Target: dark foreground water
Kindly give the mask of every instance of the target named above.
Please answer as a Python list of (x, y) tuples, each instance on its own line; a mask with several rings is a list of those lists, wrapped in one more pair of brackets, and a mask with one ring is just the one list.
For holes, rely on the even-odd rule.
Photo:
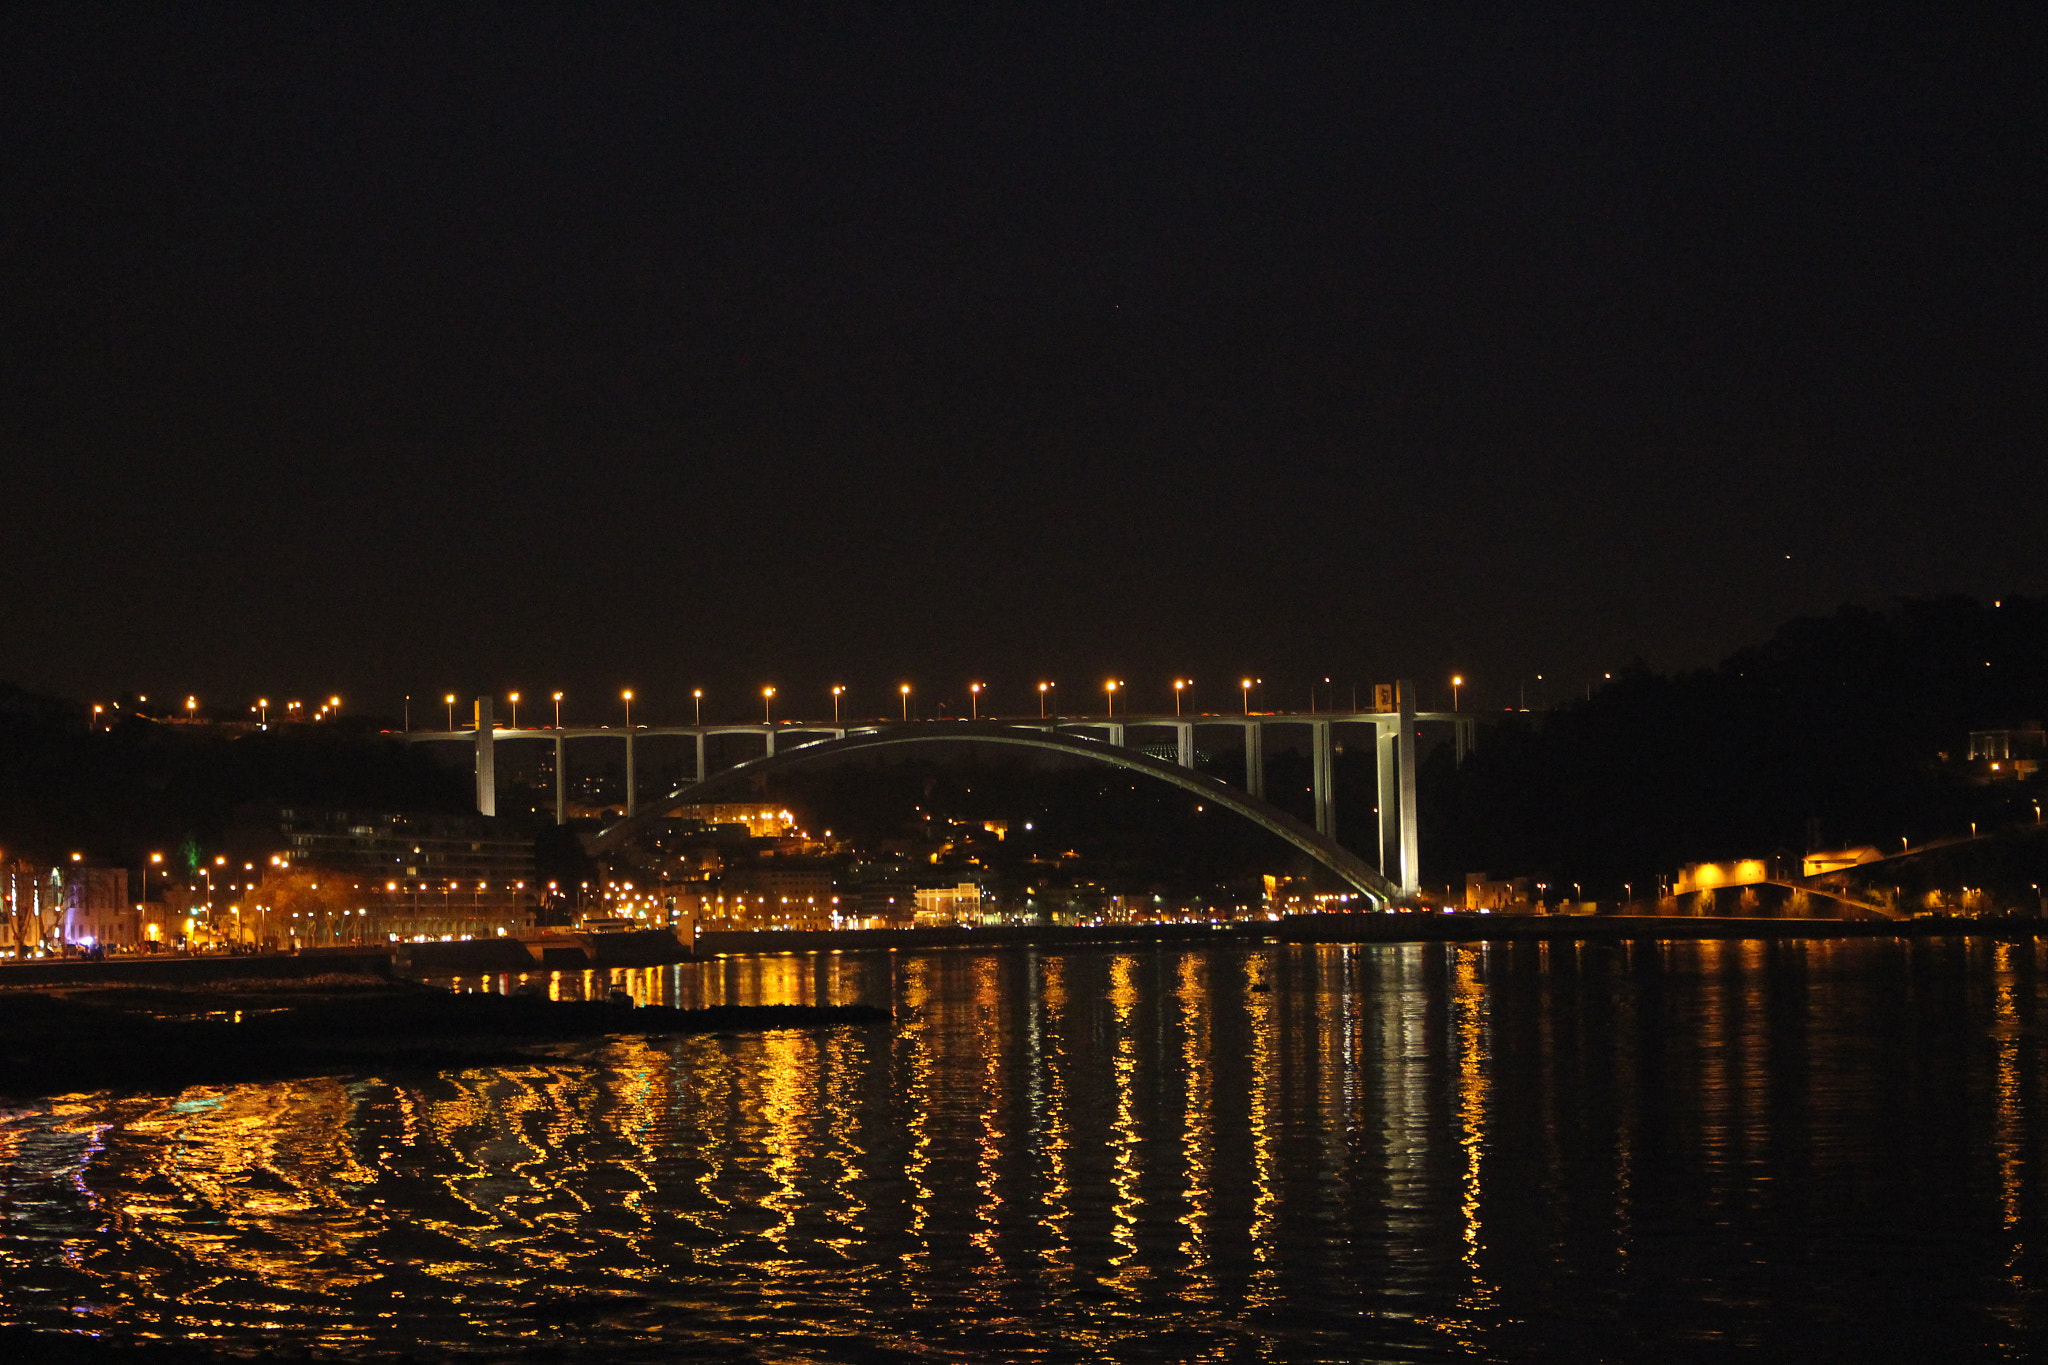
[(0, 1114), (0, 1320), (74, 1330), (216, 1338), (226, 1349), (655, 1361), (1700, 1359), (2029, 1358), (2047, 1347), (2043, 954), (2035, 947), (1941, 940), (1557, 947), (1302, 947), (782, 956), (613, 975), (647, 998), (678, 1002), (894, 1001), (915, 1014), (894, 1028), (617, 1042), (544, 1064), (413, 1077), (247, 1085), (154, 1099), (79, 1093)]

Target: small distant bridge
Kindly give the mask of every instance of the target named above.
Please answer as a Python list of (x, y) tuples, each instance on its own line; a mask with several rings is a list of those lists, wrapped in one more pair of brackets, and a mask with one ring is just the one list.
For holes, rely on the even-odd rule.
[[(623, 742), (626, 769), (626, 818), (594, 836), (593, 852), (617, 846), (652, 821), (703, 798), (699, 792), (736, 772), (763, 775), (835, 755), (932, 742), (998, 745), (1065, 754), (1147, 776), (1213, 801), (1295, 845), (1376, 904), (1412, 899), (1419, 893), (1419, 844), (1416, 820), (1416, 759), (1420, 725), (1448, 725), (1461, 759), (1473, 740), (1475, 719), (1469, 714), (1415, 711), (1413, 683), (1401, 682), (1391, 711), (1006, 718), (983, 721), (921, 720), (828, 724), (802, 721), (674, 726), (505, 728), (495, 724), (492, 698), (476, 699), (474, 725), (464, 729), (410, 731), (403, 738), (412, 743), (461, 742), (474, 746), (478, 811), (496, 814), (495, 746), (507, 742), (553, 743), (557, 823), (567, 823), (566, 746), (572, 742)], [(1334, 761), (1338, 727), (1373, 730), (1377, 774), (1378, 868), (1337, 843)], [(1265, 800), (1267, 737), (1274, 726), (1306, 730), (1311, 760), (1312, 826), (1296, 819)], [(635, 745), (665, 736), (688, 738), (694, 743), (694, 777), (643, 809), (637, 795)], [(1195, 770), (1196, 736), (1203, 728), (1240, 730), (1246, 770), (1241, 788)], [(714, 773), (708, 769), (708, 740), (734, 734), (757, 736), (762, 743), (760, 755)], [(1137, 740), (1172, 733), (1175, 758), (1171, 763), (1139, 749)]]

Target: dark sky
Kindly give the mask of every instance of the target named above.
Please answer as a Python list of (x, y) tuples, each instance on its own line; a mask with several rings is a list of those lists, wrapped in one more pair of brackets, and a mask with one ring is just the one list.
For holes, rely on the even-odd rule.
[(1141, 702), (1187, 672), (1222, 706), (1246, 669), (1297, 703), (1308, 678), (1468, 677), (1495, 704), (1524, 676), (1707, 662), (1797, 612), (1935, 591), (2043, 592), (2048, 9), (1956, 6), (1445, 6), (1311, 7), (677, 6), (11, 6), (0, 24), (0, 678), (79, 696), (196, 691), (217, 704), (333, 690), (393, 711), (402, 693), (567, 687), (590, 719), (627, 684), (653, 719), (684, 715), (693, 684), (739, 714), (768, 680), (801, 710), (838, 680), (879, 711), (904, 677), (935, 699), (981, 676), (1012, 706), (1044, 675), (1077, 699), (1119, 674)]

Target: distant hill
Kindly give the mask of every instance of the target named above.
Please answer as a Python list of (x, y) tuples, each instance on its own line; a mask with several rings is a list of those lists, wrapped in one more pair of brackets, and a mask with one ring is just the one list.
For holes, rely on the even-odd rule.
[(245, 803), (462, 811), (472, 805), (466, 775), (439, 767), (423, 754), (376, 732), (373, 722), (350, 720), (275, 725), (265, 730), (160, 723), (129, 716), (106, 726), (93, 726), (84, 706), (0, 685), (0, 856), (56, 861), (77, 850), (92, 858), (131, 863), (147, 852), (217, 845), (232, 809)]
[(1672, 676), (1631, 668), (1587, 700), (1547, 714), (1512, 714), (1485, 728), (1477, 751), (1459, 769), (1444, 751), (1433, 756), (1423, 775), (1423, 850), (1430, 879), (1449, 882), (1472, 870), (1586, 884), (1588, 897), (1612, 897), (1627, 879), (1641, 892), (1683, 863), (1859, 843), (1889, 846), (2032, 817), (2043, 782), (1972, 785), (1959, 762), (1971, 730), (2017, 726), (2048, 716), (2048, 602), (2009, 598), (1994, 604), (1946, 596), (1791, 621), (1760, 646), (1742, 650), (1716, 667)]

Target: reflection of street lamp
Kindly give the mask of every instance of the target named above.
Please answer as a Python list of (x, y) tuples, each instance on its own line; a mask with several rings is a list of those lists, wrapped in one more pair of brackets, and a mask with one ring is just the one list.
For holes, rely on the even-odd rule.
[(521, 697), (519, 692), (515, 691), (507, 694), (511, 709), (510, 723), (509, 728), (517, 730), (517, 710)]
[(984, 687), (981, 683), (977, 682), (970, 685), (971, 720), (978, 720), (978, 698)]
[(764, 686), (762, 693), (764, 704), (764, 724), (772, 724), (772, 700), (777, 690), (772, 686)]
[(1048, 696), (1051, 690), (1056, 684), (1046, 681), (1042, 681), (1038, 685), (1042, 719), (1046, 717), (1047, 713)]
[(902, 701), (902, 719), (907, 722), (908, 718), (908, 706), (912, 688), (910, 684), (904, 682), (899, 688)]
[(833, 718), (835, 726), (839, 723), (841, 699), (846, 689), (843, 685), (836, 685), (831, 688), (831, 693), (833, 705)]
[(625, 713), (625, 727), (628, 729), (632, 728), (631, 717), (631, 703), (635, 694), (630, 688), (622, 691), (622, 697)]
[(448, 716), (447, 727), (451, 733), (454, 729), (453, 716), (453, 708), (455, 700), (455, 694), (445, 694), (444, 699)]
[(1459, 692), (1463, 683), (1462, 676), (1454, 675), (1451, 680), (1453, 689), (1454, 701), (1453, 709), (1455, 714), (1459, 709)]

